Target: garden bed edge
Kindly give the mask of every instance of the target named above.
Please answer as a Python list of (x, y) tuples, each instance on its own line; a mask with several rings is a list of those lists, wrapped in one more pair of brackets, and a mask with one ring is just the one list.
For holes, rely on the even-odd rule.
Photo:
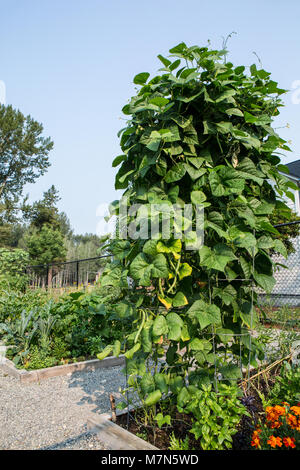
[(85, 371), (94, 370), (100, 368), (104, 368), (125, 365), (125, 357), (121, 354), (119, 357), (111, 356), (101, 360), (95, 359), (79, 362), (51, 367), (47, 368), (28, 371), (23, 369), (17, 369), (12, 361), (6, 358), (0, 362), (0, 369), (7, 375), (17, 378), (22, 384), (37, 382), (52, 377), (61, 376), (80, 371)]
[[(111, 415), (108, 413), (104, 413), (98, 416), (88, 418), (87, 423), (87, 428), (94, 431), (97, 438), (106, 450), (160, 450), (148, 442), (140, 438), (134, 434), (115, 423), (111, 421)], [(124, 409), (123, 411), (117, 410), (117, 416), (127, 413)]]

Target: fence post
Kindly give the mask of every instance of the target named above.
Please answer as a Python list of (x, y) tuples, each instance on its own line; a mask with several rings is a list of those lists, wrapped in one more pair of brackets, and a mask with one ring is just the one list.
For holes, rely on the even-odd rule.
[(46, 274), (46, 281), (45, 286), (47, 290), (49, 286), (49, 266), (47, 263)]
[(79, 283), (79, 261), (77, 261), (76, 264), (76, 283), (78, 289)]

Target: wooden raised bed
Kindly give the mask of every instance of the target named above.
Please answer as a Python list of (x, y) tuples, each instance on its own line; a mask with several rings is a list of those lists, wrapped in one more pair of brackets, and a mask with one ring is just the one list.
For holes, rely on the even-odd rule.
[(5, 358), (0, 362), (0, 369), (6, 374), (14, 377), (24, 384), (36, 382), (52, 377), (61, 376), (80, 371), (91, 371), (100, 368), (104, 368), (125, 365), (125, 360), (124, 356), (115, 357), (113, 356), (100, 360), (96, 359), (79, 362), (51, 367), (47, 368), (28, 371), (23, 369), (17, 369), (12, 361)]
[[(99, 416), (92, 417), (88, 419), (87, 424), (88, 429), (93, 430), (96, 434), (97, 438), (106, 450), (159, 450), (158, 448), (149, 443), (123, 428), (117, 424), (111, 421), (111, 415), (108, 413), (104, 413)], [(117, 416), (128, 413), (125, 411), (121, 411), (117, 410)]]

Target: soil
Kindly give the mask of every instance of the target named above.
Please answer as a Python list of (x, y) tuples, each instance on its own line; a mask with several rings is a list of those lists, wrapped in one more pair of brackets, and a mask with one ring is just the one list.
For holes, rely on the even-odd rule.
[(282, 330), (286, 330), (288, 331), (292, 329), (294, 331), (300, 331), (300, 327), (297, 326), (293, 324), (290, 324), (290, 325), (287, 323), (280, 324), (274, 320), (266, 321), (262, 322), (262, 323), (265, 328), (269, 328)]
[[(126, 429), (130, 432), (143, 438), (147, 436), (147, 441), (162, 450), (168, 450), (170, 445), (170, 435), (174, 432), (175, 436), (183, 441), (188, 434), (189, 440), (189, 450), (201, 450), (201, 447), (198, 440), (197, 442), (189, 431), (191, 427), (191, 416), (185, 415), (178, 412), (175, 413), (175, 418), (173, 415), (173, 425), (171, 429), (170, 425), (166, 428), (159, 429), (158, 427), (146, 426), (141, 422), (142, 415), (138, 412), (130, 412), (129, 420), (127, 413), (117, 417), (117, 424)], [(127, 420), (129, 421), (127, 428)]]

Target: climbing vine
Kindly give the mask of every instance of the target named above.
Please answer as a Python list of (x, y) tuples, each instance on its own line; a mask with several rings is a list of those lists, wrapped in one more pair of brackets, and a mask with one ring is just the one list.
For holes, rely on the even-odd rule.
[[(197, 237), (195, 213), (187, 223), (190, 229), (187, 236), (178, 237), (178, 221), (175, 216), (170, 218), (171, 237), (164, 239), (161, 227), (154, 238), (125, 236), (121, 229), (133, 223), (134, 217), (129, 210), (118, 219), (116, 238), (111, 241), (110, 248), (114, 258), (102, 276), (102, 285), (117, 285), (123, 289), (124, 299), (115, 306), (116, 315), (132, 317), (134, 331), (125, 339), (129, 386), (135, 388), (143, 404), (151, 409), (158, 402), (170, 396), (181, 410), (187, 408), (191, 398), (205, 384), (214, 383), (217, 373), (226, 383), (238, 379), (249, 362), (254, 366), (262, 351), (248, 333), (256, 321), (257, 288), (270, 293), (275, 283), (273, 275), (276, 265), (270, 253), (288, 254), (281, 235), (270, 222), (278, 211), (287, 221), (293, 216), (284, 199), (292, 196), (293, 184), (281, 174), (287, 169), (280, 163), (280, 151), (290, 149), (271, 126), (282, 105), (280, 97), (284, 92), (265, 70), (252, 65), (249, 69), (224, 60), (226, 52), (181, 43), (170, 50), (170, 57), (157, 56), (163, 65), (157, 76), (150, 78), (149, 72), (135, 75), (134, 82), (138, 87), (137, 94), (122, 108), (128, 123), (119, 133), (122, 154), (113, 159), (113, 167), (119, 167), (116, 177), (115, 188), (124, 190), (123, 199), (111, 203), (111, 215), (121, 215), (121, 204), (129, 208), (138, 204), (136, 228), (148, 227), (155, 218), (159, 228), (162, 216), (149, 208), (155, 205), (201, 207), (204, 211), (202, 244), (195, 249), (187, 249), (188, 244)], [(98, 355), (100, 359), (111, 353), (119, 354), (124, 346), (117, 342)], [(134, 280), (129, 290), (128, 279)]]

